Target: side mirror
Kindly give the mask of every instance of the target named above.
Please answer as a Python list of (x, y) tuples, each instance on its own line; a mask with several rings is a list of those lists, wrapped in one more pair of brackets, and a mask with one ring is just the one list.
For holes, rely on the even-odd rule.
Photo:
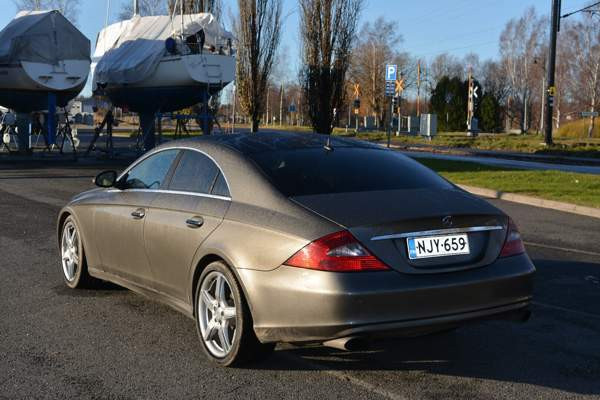
[(94, 181), (95, 185), (100, 186), (98, 187), (106, 188), (113, 187), (115, 184), (117, 180), (117, 176), (118, 176), (117, 172), (112, 170), (107, 170), (109, 171), (104, 171), (100, 173), (95, 177)]

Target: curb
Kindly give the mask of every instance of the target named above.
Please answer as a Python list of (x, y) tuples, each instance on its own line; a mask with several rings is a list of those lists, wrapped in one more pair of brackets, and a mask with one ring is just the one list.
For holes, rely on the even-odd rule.
[[(502, 152), (490, 150), (481, 150), (461, 148), (448, 148), (434, 147), (425, 145), (401, 144), (391, 144), (390, 147), (395, 149), (414, 152), (472, 157), (493, 158), (503, 160), (512, 160), (528, 162), (535, 162), (562, 165), (591, 166), (592, 167), (600, 166), (600, 158), (582, 157), (569, 156), (549, 155), (527, 153), (509, 152)], [(379, 143), (374, 140), (373, 143)]]
[(484, 197), (504, 200), (521, 204), (571, 213), (600, 219), (600, 209), (556, 201), (543, 199), (535, 197), (505, 192), (489, 189), (464, 185), (457, 185), (462, 189), (473, 194)]

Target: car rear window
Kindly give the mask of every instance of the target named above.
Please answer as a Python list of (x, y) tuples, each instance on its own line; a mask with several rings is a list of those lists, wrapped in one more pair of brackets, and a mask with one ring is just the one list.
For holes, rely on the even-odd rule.
[(247, 154), (268, 177), (278, 190), (288, 197), (334, 193), (376, 191), (428, 188), (451, 188), (450, 184), (432, 171), (413, 160), (396, 152), (382, 149), (356, 148), (345, 147), (328, 151), (323, 148), (317, 148), (283, 151), (270, 151)]

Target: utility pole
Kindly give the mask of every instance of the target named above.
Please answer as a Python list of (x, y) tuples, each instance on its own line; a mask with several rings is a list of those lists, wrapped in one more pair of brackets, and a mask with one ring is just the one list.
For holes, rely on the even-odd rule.
[(545, 145), (552, 145), (553, 142), (552, 137), (552, 123), (554, 103), (554, 97), (556, 93), (555, 80), (556, 54), (556, 48), (557, 36), (560, 26), (560, 20), (561, 0), (552, 0), (551, 26), (550, 29), (550, 41), (548, 61), (548, 69), (547, 80), (548, 84), (546, 105), (547, 107), (545, 126)]
[(233, 114), (232, 125), (232, 129), (231, 134), (235, 133), (236, 112), (236, 97), (237, 89), (236, 84), (234, 81), (233, 90)]
[(544, 119), (545, 99), (545, 78), (543, 75), (542, 80), (542, 89), (541, 104), (540, 111), (541, 109), (540, 124), (540, 132), (544, 132)]
[(297, 102), (298, 106), (297, 109), (298, 109), (297, 116), (297, 126), (300, 127), (300, 122), (301, 108), (300, 97), (300, 93), (298, 93), (298, 97)]
[(418, 60), (417, 71), (417, 117), (420, 117), (420, 93), (421, 79), (420, 81), (421, 73), (421, 65), (420, 60)]
[(269, 94), (270, 90), (269, 89), (269, 85), (267, 85), (267, 89), (266, 106), (266, 124), (268, 127), (269, 123)]
[(345, 132), (348, 133), (348, 130), (351, 123), (351, 102), (352, 101), (348, 100), (348, 112), (347, 123)]
[(283, 83), (281, 83), (280, 92), (280, 105), (279, 120), (279, 124), (280, 128), (282, 126), (283, 108)]

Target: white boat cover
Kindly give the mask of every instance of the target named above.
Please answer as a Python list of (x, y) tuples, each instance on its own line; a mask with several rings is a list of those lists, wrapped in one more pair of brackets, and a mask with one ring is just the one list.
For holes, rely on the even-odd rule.
[(98, 61), (94, 69), (94, 82), (120, 84), (128, 84), (140, 82), (151, 76), (156, 69), (161, 59), (166, 54), (165, 40), (170, 37), (180, 37), (183, 28), (183, 37), (192, 35), (203, 29), (205, 34), (205, 44), (216, 44), (226, 43), (227, 39), (233, 39), (231, 33), (222, 28), (211, 13), (200, 13), (183, 15), (183, 20), (180, 15), (173, 18), (169, 16), (135, 16), (131, 19), (113, 24), (102, 30), (99, 34), (93, 59)]
[(60, 60), (90, 60), (90, 41), (58, 11), (21, 11), (0, 33), (0, 63), (16, 63), (22, 61), (57, 65)]

